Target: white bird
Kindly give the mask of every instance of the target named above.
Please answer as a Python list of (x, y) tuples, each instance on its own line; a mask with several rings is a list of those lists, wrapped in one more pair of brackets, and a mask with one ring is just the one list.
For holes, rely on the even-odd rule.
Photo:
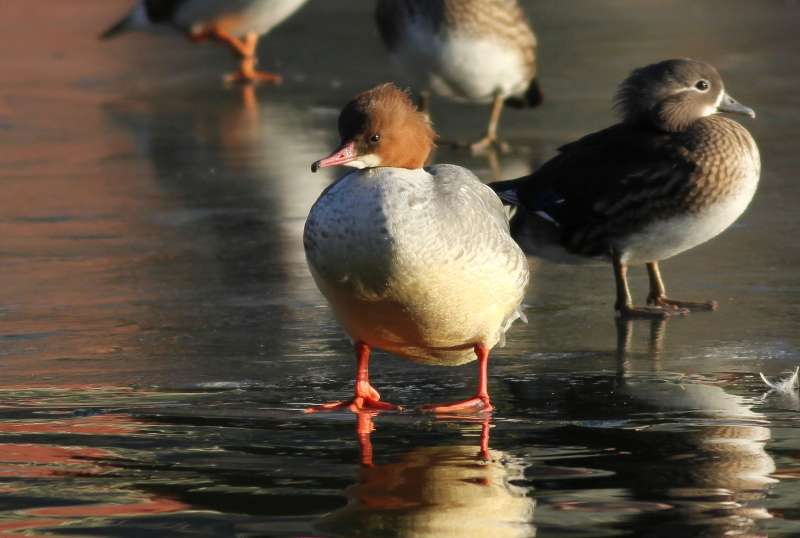
[(479, 358), (479, 384), (476, 396), (455, 404), (427, 407), (434, 412), (492, 408), (487, 389), (487, 367), (489, 351), (500, 342), (513, 321), (522, 316), (520, 308), (530, 274), (525, 256), (510, 236), (507, 214), (498, 197), (467, 169), (449, 164), (422, 169), (434, 145), (435, 135), (426, 116), (416, 110), (407, 94), (391, 84), (383, 84), (361, 94), (345, 106), (339, 118), (340, 148), (327, 158), (314, 163), (312, 169), (335, 165), (346, 165), (361, 169), (347, 174), (322, 193), (309, 214), (303, 236), (307, 259), (313, 278), (357, 348), (359, 365), (354, 399), (311, 409), (351, 408), (394, 409), (399, 406), (384, 403), (369, 382), (367, 367), (370, 349), (376, 347), (419, 362), (440, 365), (458, 365)]
[(102, 39), (112, 38), (127, 30), (170, 27), (184, 33), (195, 42), (210, 39), (218, 41), (228, 46), (240, 60), (238, 71), (225, 77), (228, 82), (263, 82), (277, 84), (283, 81), (280, 75), (256, 70), (256, 49), (259, 38), (270, 31), (300, 8), (307, 0), (138, 0), (132, 11), (101, 35)]

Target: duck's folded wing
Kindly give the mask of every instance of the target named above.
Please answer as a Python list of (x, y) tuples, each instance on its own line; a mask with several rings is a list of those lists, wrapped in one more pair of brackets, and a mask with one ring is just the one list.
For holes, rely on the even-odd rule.
[(580, 225), (594, 219), (605, 220), (618, 217), (623, 214), (634, 215), (644, 210), (646, 206), (657, 207), (659, 203), (685, 195), (691, 184), (696, 165), (689, 159), (689, 150), (673, 135), (640, 129), (624, 124), (619, 124), (592, 134), (560, 148), (558, 155), (528, 177), (492, 185), (503, 200), (524, 207), (529, 211), (542, 213), (563, 227)]

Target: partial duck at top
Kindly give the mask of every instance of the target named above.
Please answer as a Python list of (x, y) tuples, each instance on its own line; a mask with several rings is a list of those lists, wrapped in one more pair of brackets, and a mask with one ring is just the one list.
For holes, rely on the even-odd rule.
[[(526, 252), (559, 261), (576, 261), (581, 258), (600, 258), (612, 262), (617, 288), (616, 312), (623, 317), (663, 317), (692, 310), (712, 310), (718, 307), (715, 301), (681, 301), (668, 298), (660, 273), (659, 262), (703, 243), (723, 232), (744, 212), (755, 194), (760, 174), (760, 159), (757, 145), (745, 127), (719, 113), (730, 113), (756, 117), (753, 110), (737, 102), (727, 93), (722, 78), (711, 64), (690, 59), (670, 59), (635, 70), (620, 84), (615, 101), (623, 122), (586, 136), (559, 149), (560, 153), (528, 177), (491, 185), (507, 203), (519, 206), (512, 225), (514, 235)], [(641, 263), (647, 266), (650, 282), (649, 307), (634, 307), (627, 282), (627, 266)], [(712, 275), (698, 272), (701, 281), (707, 281)]]
[(368, 363), (371, 348), (378, 348), (415, 361), (435, 365), (458, 365), (479, 359), (477, 395), (455, 404), (427, 406), (433, 412), (492, 410), (487, 385), (488, 352), (504, 339), (504, 334), (521, 313), (521, 303), (529, 278), (527, 259), (510, 235), (507, 211), (495, 193), (468, 170), (451, 164), (423, 168), (434, 146), (435, 134), (426, 115), (417, 111), (408, 95), (392, 84), (383, 84), (359, 95), (343, 108), (338, 123), (341, 145), (333, 154), (313, 164), (312, 171), (337, 164), (357, 168), (328, 187), (312, 207), (305, 226), (304, 241), (307, 261), (314, 280), (354, 344), (358, 362), (354, 399), (316, 407), (309, 411), (347, 407), (354, 411), (365, 409), (398, 409), (396, 405), (385, 403), (369, 382)]
[(429, 91), (459, 101), (491, 105), (491, 113), (485, 137), (470, 146), (475, 153), (498, 144), (498, 126), (504, 103), (516, 107), (533, 107), (541, 104), (542, 96), (538, 82), (537, 39), (517, 0), (378, 0), (376, 11), (376, 20), (381, 37), (392, 55), (403, 65), (415, 90), (422, 93), (421, 109), (427, 110)]
[(304, 4), (307, 0), (138, 0), (132, 11), (102, 34), (101, 39), (108, 39), (130, 29), (171, 28), (184, 33), (193, 41), (215, 40), (229, 47), (239, 60), (239, 69), (225, 78), (229, 82), (259, 82), (277, 84), (282, 83), (282, 77), (277, 74), (257, 70), (256, 48), (259, 38), (289, 17)]

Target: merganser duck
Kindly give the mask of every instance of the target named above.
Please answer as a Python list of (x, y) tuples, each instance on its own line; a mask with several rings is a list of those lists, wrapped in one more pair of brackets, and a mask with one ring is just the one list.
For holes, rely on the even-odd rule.
[(530, 276), (526, 257), (510, 236), (507, 212), (496, 194), (467, 169), (452, 165), (439, 165), (423, 168), (434, 146), (435, 134), (426, 115), (417, 111), (408, 95), (389, 82), (362, 93), (346, 105), (337, 121), (342, 145), (328, 157), (313, 163), (312, 170), (341, 164), (360, 169), (346, 174), (323, 192), (310, 211), (304, 231), (304, 244), (311, 275), (355, 345), (358, 365), (354, 399), (308, 409), (314, 411), (348, 407), (352, 410), (399, 408), (383, 401), (368, 380), (369, 351), (376, 347), (412, 360), (435, 365), (458, 365), (479, 359), (479, 382), (476, 396), (454, 404), (426, 406), (429, 411), (445, 413), (460, 410), (492, 410), (487, 388), (487, 366), (490, 349), (503, 341), (504, 333), (522, 313), (520, 306)]
[[(727, 95), (721, 76), (711, 64), (689, 59), (672, 59), (637, 69), (620, 84), (616, 97), (616, 107), (622, 115), (622, 122), (561, 147), (558, 155), (528, 177), (491, 185), (507, 203), (521, 206), (512, 224), (513, 234), (526, 252), (561, 261), (574, 261), (579, 258), (602, 258), (612, 262), (617, 286), (616, 312), (624, 318), (659, 318), (692, 310), (715, 310), (718, 303), (681, 301), (669, 299), (659, 271), (659, 262), (703, 243), (723, 232), (743, 213), (755, 194), (760, 174), (759, 151), (751, 135), (742, 125), (718, 114), (723, 111), (755, 117), (755, 112)], [(650, 282), (649, 307), (634, 307), (626, 278), (628, 265), (641, 263), (647, 266)]]
[(186, 34), (194, 41), (212, 39), (227, 45), (240, 60), (238, 72), (226, 76), (227, 82), (262, 82), (276, 84), (283, 82), (280, 75), (256, 70), (256, 48), (259, 37), (267, 33), (298, 10), (307, 0), (139, 0), (131, 12), (101, 35), (101, 39), (109, 39), (129, 29), (143, 29), (160, 26), (174, 28)]
[(380, 35), (391, 54), (405, 67), (415, 87), (423, 93), (422, 108), (427, 109), (428, 91), (460, 101), (483, 104), (490, 103), (492, 107), (486, 135), (470, 147), (478, 152), (498, 143), (497, 129), (504, 103), (517, 107), (536, 106), (541, 103), (542, 97), (537, 78), (536, 37), (524, 13), (517, 0), (378, 0), (375, 17)]

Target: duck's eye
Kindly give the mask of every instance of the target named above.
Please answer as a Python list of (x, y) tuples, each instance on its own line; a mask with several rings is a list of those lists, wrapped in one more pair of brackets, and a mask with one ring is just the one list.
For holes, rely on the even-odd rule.
[(376, 144), (380, 141), (381, 137), (379, 134), (373, 134), (369, 139), (370, 143), (375, 144)]
[(704, 80), (700, 80), (695, 84), (695, 88), (702, 92), (709, 91), (707, 90), (711, 87), (708, 81)]

